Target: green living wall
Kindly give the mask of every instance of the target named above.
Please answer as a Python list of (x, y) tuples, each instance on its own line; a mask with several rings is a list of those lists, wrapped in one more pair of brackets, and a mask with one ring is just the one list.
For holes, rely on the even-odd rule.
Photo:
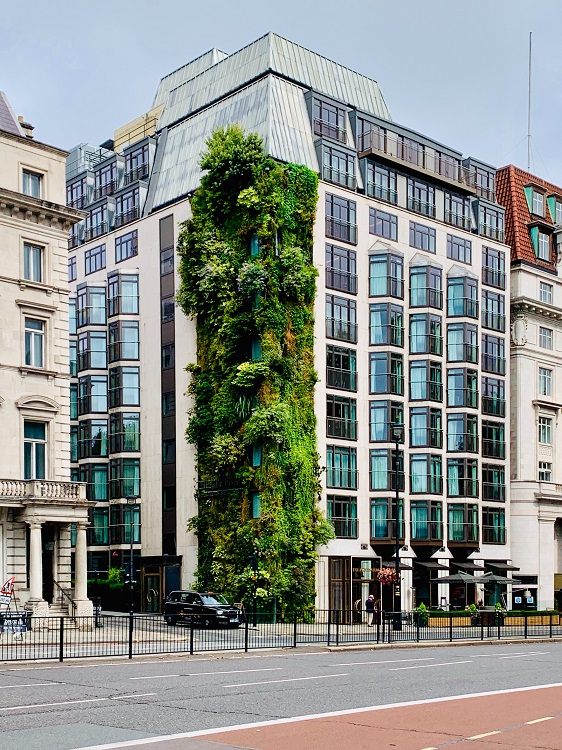
[(314, 402), (313, 307), (317, 274), (313, 262), (313, 228), (317, 199), (318, 176), (303, 165), (277, 163), (266, 154), (259, 136), (245, 133), (236, 125), (214, 131), (200, 164), (205, 171), (200, 187), (191, 200), (192, 218), (183, 225), (178, 242), (181, 281), (177, 300), (185, 313), (197, 319), (197, 363), (187, 366), (192, 375), (190, 389), (195, 405), (190, 416), (186, 438), (197, 446), (199, 475), (198, 514), (191, 522), (199, 541), (198, 587), (220, 591), (234, 600), (248, 599), (257, 591), (266, 608), (274, 598), (284, 611), (313, 605), (316, 546), (327, 542), (333, 533), (318, 508), (320, 470), (316, 445)]

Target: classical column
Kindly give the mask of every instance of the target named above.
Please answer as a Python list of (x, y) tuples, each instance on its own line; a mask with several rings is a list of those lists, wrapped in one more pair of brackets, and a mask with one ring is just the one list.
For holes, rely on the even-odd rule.
[(87, 544), (86, 531), (88, 524), (84, 522), (79, 522), (76, 527), (75, 564), (75, 584), (74, 597), (76, 601), (82, 601), (87, 599)]
[(30, 576), (30, 601), (43, 601), (42, 559), (42, 524), (37, 521), (29, 521), (30, 533), (29, 578)]

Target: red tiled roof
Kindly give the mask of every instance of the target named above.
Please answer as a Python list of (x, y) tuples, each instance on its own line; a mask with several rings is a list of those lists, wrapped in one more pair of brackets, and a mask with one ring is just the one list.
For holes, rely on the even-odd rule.
[[(550, 262), (537, 259), (530, 235), (530, 226), (537, 222), (554, 227), (555, 223), (550, 214), (546, 199), (549, 195), (556, 194), (562, 197), (562, 189), (512, 165), (508, 165), (497, 170), (496, 177), (496, 196), (498, 201), (506, 210), (506, 242), (511, 248), (511, 262), (522, 260), (540, 267), (555, 270), (555, 260), (553, 255)], [(536, 217), (531, 213), (524, 190), (530, 184), (545, 190), (545, 217)]]

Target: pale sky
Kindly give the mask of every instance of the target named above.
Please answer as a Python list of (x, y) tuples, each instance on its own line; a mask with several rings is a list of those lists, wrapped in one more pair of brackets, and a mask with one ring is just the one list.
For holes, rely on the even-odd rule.
[(527, 168), (528, 32), (533, 31), (532, 151), (531, 172), (562, 186), (562, 150), (559, 136), (562, 119), (562, 43), (562, 0), (322, 0), (201, 0), (41, 0), (20, 2), (0, 1), (0, 89), (5, 91), (16, 113), (35, 125), (35, 138), (67, 149), (83, 141), (98, 144), (111, 137), (114, 130), (149, 109), (160, 78), (213, 47), (232, 53), (270, 30), (378, 81), (393, 119), (464, 153), (499, 167), (509, 162)]

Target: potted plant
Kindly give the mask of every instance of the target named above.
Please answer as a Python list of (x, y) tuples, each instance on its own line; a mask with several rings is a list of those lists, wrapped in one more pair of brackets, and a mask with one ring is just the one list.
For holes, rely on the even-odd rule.
[(414, 624), (420, 627), (427, 626), (429, 617), (428, 611), (426, 606), (423, 602), (419, 606), (414, 609), (413, 614)]

